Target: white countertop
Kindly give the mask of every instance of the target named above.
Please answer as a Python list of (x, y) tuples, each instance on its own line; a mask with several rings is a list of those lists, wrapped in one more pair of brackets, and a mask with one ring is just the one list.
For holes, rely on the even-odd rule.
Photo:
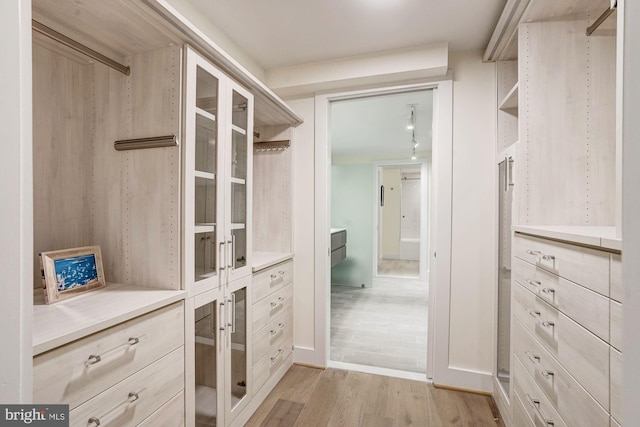
[(339, 232), (346, 231), (346, 228), (331, 228), (331, 234), (334, 234)]
[(544, 237), (566, 241), (574, 243), (598, 247), (605, 249), (620, 251), (622, 250), (622, 238), (616, 236), (616, 226), (545, 226), (523, 225), (515, 225), (511, 227), (513, 231), (537, 236)]
[(267, 252), (252, 252), (252, 271), (256, 272), (274, 265), (279, 263), (293, 258), (293, 253)]
[(37, 304), (33, 305), (33, 356), (60, 346), (141, 315), (183, 299), (187, 296), (185, 291), (165, 290), (108, 283), (105, 288), (84, 294), (49, 305)]

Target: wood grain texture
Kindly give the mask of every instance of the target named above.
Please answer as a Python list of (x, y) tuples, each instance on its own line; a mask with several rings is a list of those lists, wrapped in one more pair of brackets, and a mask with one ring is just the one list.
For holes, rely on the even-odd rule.
[[(184, 345), (184, 312), (182, 303), (175, 304), (134, 319), (38, 356), (34, 358), (34, 401), (44, 403), (68, 403), (72, 409), (168, 353)], [(90, 355), (98, 355), (102, 359), (94, 364), (84, 366)], [(127, 345), (132, 336), (140, 341), (133, 345)]]
[(290, 252), (292, 248), (292, 198), (293, 190), (291, 178), (292, 174), (292, 152), (290, 148), (280, 151), (255, 152), (253, 159), (254, 172), (253, 191), (253, 223), (254, 231), (253, 242), (254, 250), (269, 252)]
[(37, 258), (40, 252), (86, 246), (95, 244), (92, 233), (94, 222), (91, 214), (94, 170), (91, 138), (94, 116), (91, 88), (93, 77), (93, 66), (84, 65), (34, 43), (33, 48), (33, 159), (34, 267), (34, 288), (43, 288)]
[[(608, 421), (608, 414), (584, 388), (567, 371), (519, 322), (514, 321), (514, 353), (526, 371), (533, 379), (535, 383), (544, 393), (563, 419), (570, 425), (589, 426), (605, 426)], [(554, 375), (547, 378), (541, 373), (545, 371), (551, 371)]]
[(610, 384), (611, 390), (611, 409), (610, 407), (611, 416), (621, 423), (622, 423), (623, 406), (623, 362), (621, 353), (613, 348), (611, 348), (610, 364), (611, 370), (611, 380)]
[(519, 157), (520, 171), (517, 175), (519, 222), (523, 224), (567, 225), (613, 225), (615, 221), (615, 37), (587, 37), (584, 32), (589, 22), (588, 18), (576, 19), (522, 24), (519, 31), (520, 119), (520, 141), (523, 146), (524, 157)]
[[(498, 121), (497, 134), (498, 136), (497, 147), (498, 154), (518, 140), (518, 117), (505, 111), (497, 110)], [(497, 102), (500, 103), (514, 86), (518, 81), (518, 61), (497, 61)]]
[[(293, 366), (258, 409), (247, 423), (248, 427), (275, 425), (280, 427), (339, 426), (357, 427), (442, 426), (461, 426), (488, 427), (503, 426), (502, 421), (493, 417), (489, 397), (448, 390), (436, 389), (429, 383), (333, 369), (320, 370), (299, 366)], [(282, 400), (304, 405), (297, 418), (290, 417), (290, 421), (273, 424), (273, 420), (283, 420), (277, 408)]]
[(138, 427), (155, 427), (161, 425), (165, 427), (181, 427), (185, 425), (184, 406), (184, 391), (181, 391), (164, 405), (138, 425)]

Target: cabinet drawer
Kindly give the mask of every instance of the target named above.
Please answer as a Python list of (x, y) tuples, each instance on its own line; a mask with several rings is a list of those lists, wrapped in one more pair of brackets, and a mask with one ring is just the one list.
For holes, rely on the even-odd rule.
[(289, 309), (292, 305), (292, 284), (288, 285), (253, 305), (253, 330), (260, 330), (265, 325), (272, 321), (275, 317)]
[(184, 397), (184, 391), (182, 391), (175, 396), (138, 425), (138, 427), (155, 427), (159, 426), (168, 427), (183, 427), (185, 424)]
[(345, 259), (346, 259), (346, 246), (343, 246), (331, 252), (331, 267), (333, 267)]
[(611, 254), (610, 275), (610, 297), (615, 300), (622, 303), (624, 298), (624, 291), (622, 273), (622, 265), (621, 254)]
[[(70, 426), (83, 427), (97, 425), (112, 425), (122, 427), (137, 425), (167, 402), (184, 388), (184, 348), (180, 347), (164, 357), (141, 370), (76, 408), (70, 412)], [(89, 422), (93, 418), (100, 422)]]
[(588, 248), (533, 237), (516, 233), (515, 242), (515, 256), (542, 268), (606, 296), (609, 296), (609, 253)]
[(277, 316), (266, 326), (254, 334), (253, 339), (253, 361), (257, 361), (267, 354), (272, 346), (284, 337), (292, 337), (293, 326), (292, 323), (292, 310), (290, 309)]
[(290, 341), (283, 340), (283, 341), (280, 345), (276, 346), (253, 366), (253, 380), (254, 394), (257, 393), (266, 382), (289, 357), (292, 351), (292, 346)]
[(116, 383), (124, 379), (173, 350), (184, 344), (184, 310), (182, 301), (168, 306), (37, 356), (34, 360), (34, 403), (62, 403), (69, 404), (71, 410)]
[(520, 361), (516, 358), (513, 365), (514, 390), (521, 398), (524, 408), (529, 418), (534, 421), (534, 425), (552, 425), (555, 427), (568, 427), (565, 423), (549, 400), (536, 384), (526, 371)]
[(347, 241), (347, 235), (346, 230), (341, 230), (343, 231), (336, 232), (331, 234), (331, 251), (333, 251), (337, 249), (338, 248), (345, 246)]
[(535, 427), (534, 423), (529, 417), (521, 398), (519, 397), (517, 393), (514, 392), (512, 402), (512, 411), (513, 425), (520, 427)]
[(253, 301), (257, 302), (279, 289), (291, 283), (293, 275), (293, 263), (289, 261), (269, 268), (254, 274), (253, 281)]
[(623, 351), (622, 347), (623, 319), (623, 304), (610, 300), (610, 329), (611, 327), (610, 336), (610, 344), (618, 350)]
[(514, 277), (516, 281), (545, 301), (605, 341), (609, 341), (609, 299), (593, 291), (558, 276), (520, 259), (516, 258), (514, 264)]
[(515, 307), (515, 315), (546, 349), (552, 355), (574, 376), (583, 387), (589, 391), (602, 406), (608, 409), (609, 405), (609, 345), (519, 285), (514, 288), (515, 292), (515, 298), (519, 305)]
[(608, 413), (567, 371), (564, 367), (560, 365), (520, 323), (516, 321), (514, 325), (514, 352), (526, 371), (551, 402), (566, 422), (571, 426), (608, 426)]
[(620, 423), (622, 423), (622, 354), (618, 351), (612, 348), (611, 349), (610, 361), (611, 381), (610, 385), (611, 387), (611, 406), (610, 411), (613, 418)]

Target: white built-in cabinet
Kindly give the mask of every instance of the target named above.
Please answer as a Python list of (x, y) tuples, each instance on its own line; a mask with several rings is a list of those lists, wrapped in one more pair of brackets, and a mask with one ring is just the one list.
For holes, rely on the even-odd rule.
[(225, 75), (208, 61), (191, 49), (186, 48), (185, 94), (184, 183), (184, 250), (185, 282), (190, 295), (195, 295), (251, 274), (251, 197), (253, 113), (253, 96)]
[(253, 96), (190, 48), (186, 48), (185, 86), (184, 181), (184, 282), (190, 295), (189, 299), (187, 359), (187, 425), (203, 426), (216, 425), (229, 425), (251, 399), (251, 275), (251, 180), (252, 170)]
[[(71, 425), (152, 426), (243, 425), (292, 364), (293, 302), (291, 235), (291, 128), (302, 120), (260, 82), (238, 66), (179, 13), (154, 0), (118, 2), (33, 0), (33, 105), (34, 281), (24, 285), (34, 290), (33, 348), (34, 362), (33, 386), (35, 403), (69, 403)], [(100, 244), (107, 287), (50, 305), (43, 304), (42, 282), (37, 260), (38, 252)], [(273, 151), (258, 155), (258, 165), (253, 164), (254, 122)], [(269, 278), (258, 295), (253, 287), (254, 273), (258, 279)], [(254, 169), (260, 178), (257, 197), (252, 192)], [(259, 309), (264, 323), (256, 324), (255, 311)], [(260, 216), (254, 229), (253, 214)]]
[[(500, 269), (497, 276), (502, 279), (508, 265), (510, 281), (500, 280), (497, 287), (496, 344), (496, 380), (493, 394), (507, 425), (605, 426), (625, 424), (621, 418), (621, 339), (622, 321), (621, 262), (622, 235), (620, 216), (621, 136), (617, 131), (617, 106), (622, 95), (622, 86), (617, 83), (617, 70), (621, 64), (616, 3), (605, 0), (577, 1), (569, 0), (555, 1), (508, 1), (484, 58), (497, 61), (497, 143), (498, 163), (513, 155), (516, 164), (511, 170), (514, 186), (510, 229), (500, 228)], [(507, 386), (500, 387), (500, 371), (509, 366), (510, 380)], [(500, 187), (510, 179), (500, 176)], [(506, 212), (500, 203), (500, 216)]]

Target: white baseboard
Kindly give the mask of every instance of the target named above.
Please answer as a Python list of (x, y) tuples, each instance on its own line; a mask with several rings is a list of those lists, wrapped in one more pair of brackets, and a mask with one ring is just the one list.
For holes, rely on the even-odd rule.
[(434, 385), (463, 390), (491, 394), (493, 390), (493, 375), (489, 372), (484, 372), (449, 366), (445, 371), (440, 373), (434, 372), (434, 377), (433, 379)]
[(293, 359), (294, 363), (304, 365), (313, 366), (317, 366), (316, 359), (316, 354), (315, 349), (311, 348), (304, 347), (298, 346), (294, 346), (294, 355)]

